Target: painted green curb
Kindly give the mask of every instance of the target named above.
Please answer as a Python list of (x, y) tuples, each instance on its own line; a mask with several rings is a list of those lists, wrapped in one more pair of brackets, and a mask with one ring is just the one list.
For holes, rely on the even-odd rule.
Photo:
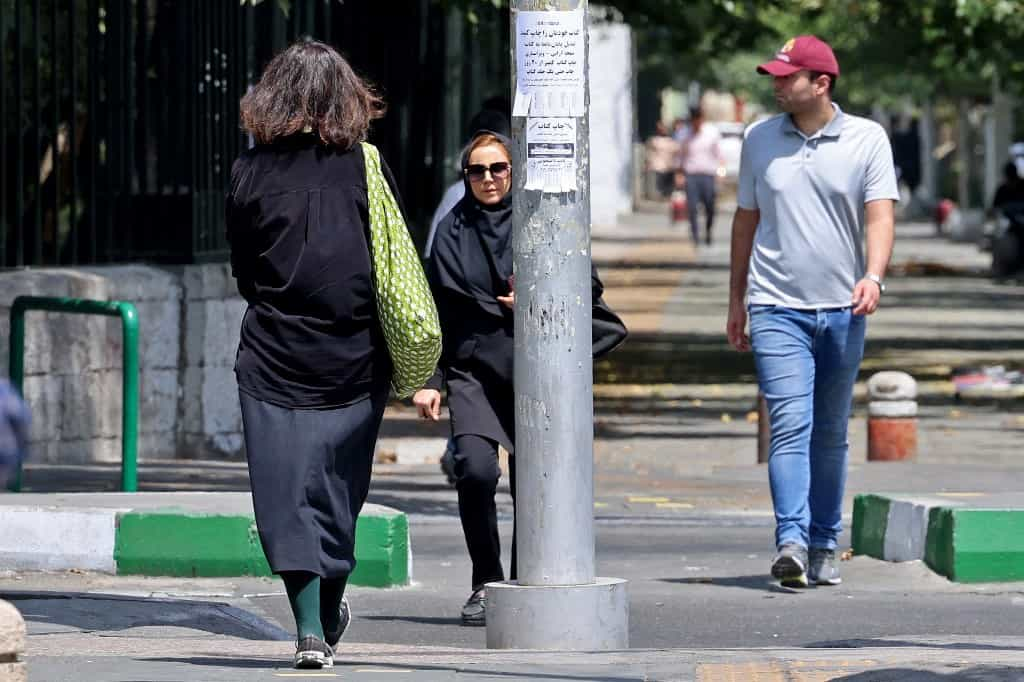
[(925, 561), (933, 570), (957, 582), (1000, 582), (1024, 580), (1024, 510), (939, 508), (930, 509)]
[(862, 494), (856, 496), (854, 500), (852, 528), (852, 541), (854, 553), (858, 555), (865, 555), (884, 560), (884, 552), (885, 536), (888, 520), (890, 502), (888, 498), (872, 494)]
[(253, 517), (244, 515), (205, 515), (169, 512), (127, 512), (119, 515), (115, 541), (114, 558), (119, 574), (154, 575), (185, 577), (224, 577), (244, 575), (263, 576), (270, 575), (270, 570), (263, 555)]
[(356, 566), (348, 581), (352, 584), (376, 587), (384, 587), (408, 584), (410, 579), (410, 556), (408, 522), (405, 514), (376, 516), (361, 516), (357, 523), (356, 541), (355, 546)]
[(953, 561), (953, 509), (944, 507), (934, 507), (929, 510), (929, 517), (925, 548), (924, 562), (934, 571), (951, 579), (954, 574)]
[[(165, 512), (126, 512), (118, 516), (114, 553), (118, 574), (187, 577), (267, 576), (271, 574), (262, 550), (253, 517), (249, 515), (208, 515), (169, 511)], [(382, 587), (408, 584), (410, 576), (410, 554), (407, 517), (401, 513), (361, 516), (357, 524), (355, 546), (357, 564), (349, 584)]]

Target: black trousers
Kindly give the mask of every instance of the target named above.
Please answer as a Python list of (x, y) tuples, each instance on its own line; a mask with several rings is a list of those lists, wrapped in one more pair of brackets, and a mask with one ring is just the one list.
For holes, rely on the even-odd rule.
[[(478, 589), (488, 582), (504, 581), (504, 573), (502, 567), (495, 498), (500, 473), (497, 442), (477, 435), (460, 435), (455, 438), (455, 471), (457, 484), (459, 511), (467, 547), (472, 563), (472, 589)], [(513, 541), (511, 551), (510, 579), (516, 579), (516, 562), (515, 527), (513, 524)], [(515, 457), (510, 455), (509, 462), (510, 486), (514, 504), (515, 494)]]

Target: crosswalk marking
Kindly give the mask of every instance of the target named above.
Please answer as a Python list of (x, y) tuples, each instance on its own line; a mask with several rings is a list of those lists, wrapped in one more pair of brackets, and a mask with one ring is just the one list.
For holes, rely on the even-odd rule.
[(412, 669), (398, 669), (376, 668), (358, 668), (353, 670), (353, 672), (362, 673), (395, 673), (406, 674), (414, 672)]

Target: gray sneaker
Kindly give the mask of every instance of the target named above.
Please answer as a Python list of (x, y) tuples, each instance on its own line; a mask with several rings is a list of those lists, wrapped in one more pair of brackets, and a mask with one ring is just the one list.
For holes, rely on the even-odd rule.
[(786, 543), (779, 548), (778, 553), (771, 564), (771, 575), (780, 581), (781, 585), (787, 587), (804, 587), (808, 586), (807, 568), (808, 564), (808, 554), (806, 548), (795, 543)]
[(809, 558), (808, 577), (811, 582), (818, 585), (839, 585), (842, 581), (836, 559), (835, 550), (820, 548), (811, 548), (809, 552)]
[(461, 616), (463, 625), (481, 626), (486, 625), (486, 593), (484, 587), (473, 591), (469, 598), (462, 608)]

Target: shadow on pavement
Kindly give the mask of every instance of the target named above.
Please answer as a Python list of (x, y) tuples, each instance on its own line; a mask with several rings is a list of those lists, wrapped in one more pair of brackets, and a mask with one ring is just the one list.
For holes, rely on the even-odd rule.
[(632, 333), (620, 348), (594, 364), (594, 383), (624, 384), (751, 383), (755, 381), (753, 355), (737, 353), (728, 346), (724, 334), (678, 333)]
[[(348, 661), (336, 656), (335, 661), (335, 670), (341, 667), (340, 673), (344, 673), (346, 667), (371, 668), (376, 671), (397, 673), (411, 671), (427, 673), (431, 672), (453, 674), (460, 676), (464, 674), (498, 679), (504, 677), (513, 679), (583, 681), (590, 682), (637, 682), (639, 678), (635, 676), (628, 677), (596, 675), (592, 673), (546, 673), (534, 670), (491, 670), (467, 665), (449, 666), (397, 663), (368, 663), (360, 660)], [(239, 658), (199, 657), (165, 657), (144, 659), (149, 661), (210, 667), (255, 669), (291, 669), (289, 665), (284, 667), (279, 659), (265, 661)], [(310, 671), (305, 674), (298, 672), (287, 675), (296, 677), (341, 676), (330, 673), (330, 668), (320, 673)], [(473, 655), (484, 655), (488, 651), (482, 650)], [(411, 652), (415, 655), (423, 652)]]
[[(139, 462), (139, 491), (150, 492), (213, 491), (221, 492), (250, 490), (248, 472), (244, 462), (182, 460), (144, 460)], [(23, 492), (52, 492), (56, 491), (97, 492), (120, 492), (120, 463), (72, 464), (35, 463), (31, 460), (24, 465)]]
[[(408, 514), (450, 517), (453, 524), (458, 525), (458, 505), (456, 493), (453, 489), (450, 498), (444, 501), (434, 499), (416, 498), (407, 496), (391, 494), (385, 489), (372, 489), (368, 497), (368, 502), (394, 508)], [(499, 487), (499, 492), (503, 491)], [(499, 498), (499, 507), (501, 503)]]
[(979, 666), (947, 674), (917, 670), (910, 668), (882, 668), (864, 672), (830, 678), (834, 682), (838, 681), (855, 682), (879, 682), (883, 681), (902, 682), (952, 682), (956, 681), (973, 682), (1019, 682), (1024, 679), (1024, 668), (1016, 667), (990, 666)]
[(241, 609), (219, 602), (146, 597), (132, 597), (95, 593), (59, 592), (14, 592), (0, 592), (0, 598), (15, 604), (30, 627), (30, 634), (50, 634), (72, 630), (95, 632), (114, 632), (143, 627), (169, 627), (190, 629), (251, 640), (274, 640), (291, 639), (290, 635), (278, 626)]
[(454, 617), (438, 617), (388, 615), (390, 616), (360, 616), (360, 620), (392, 622), (404, 622), (428, 625), (461, 625), (461, 619)]
[(805, 589), (793, 589), (780, 586), (778, 582), (767, 575), (755, 575), (720, 577), (713, 576), (689, 578), (662, 578), (657, 581), (678, 584), (705, 585), (724, 587), (736, 587), (780, 594), (802, 594), (813, 587)]
[(600, 275), (605, 269), (626, 270), (672, 270), (681, 272), (692, 271), (714, 271), (729, 272), (729, 263), (701, 262), (682, 262), (671, 260), (662, 261), (650, 260), (631, 260), (610, 258), (605, 260), (598, 256), (593, 258), (594, 264), (598, 269)]
[(915, 641), (897, 640), (885, 638), (873, 638), (869, 639), (856, 639), (825, 641), (806, 644), (805, 648), (929, 648), (951, 650), (1019, 651), (1024, 651), (1024, 645), (1016, 646), (997, 644), (981, 644), (973, 642), (939, 643), (930, 643), (926, 641)]
[(172, 657), (150, 658), (140, 659), (144, 661), (192, 665), (204, 667), (270, 670), (293, 670), (292, 664), (286, 659), (277, 657), (264, 659), (254, 659), (248, 656), (239, 655), (238, 657)]

